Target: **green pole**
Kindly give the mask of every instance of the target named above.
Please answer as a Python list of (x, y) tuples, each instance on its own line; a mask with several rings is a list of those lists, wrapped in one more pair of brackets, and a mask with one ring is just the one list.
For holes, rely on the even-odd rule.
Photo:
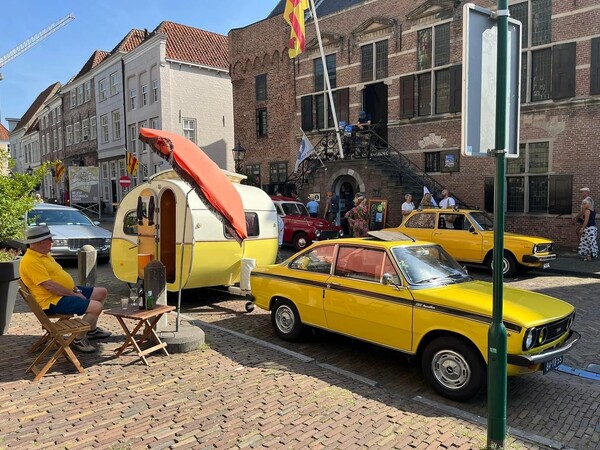
[(488, 334), (488, 436), (487, 441), (488, 449), (504, 449), (506, 433), (507, 378), (507, 333), (503, 321), (503, 278), (504, 226), (505, 155), (507, 150), (507, 128), (508, 60), (508, 0), (498, 0), (497, 21), (497, 67), (495, 149), (493, 153), (496, 158), (496, 171), (494, 209), (494, 244), (493, 267), (493, 307), (492, 322)]

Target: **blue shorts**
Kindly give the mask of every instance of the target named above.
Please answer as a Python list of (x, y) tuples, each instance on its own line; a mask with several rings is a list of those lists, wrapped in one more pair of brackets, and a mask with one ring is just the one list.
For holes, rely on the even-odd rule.
[(62, 296), (58, 303), (49, 307), (45, 312), (48, 314), (70, 314), (81, 315), (85, 314), (89, 305), (91, 296), (94, 288), (87, 286), (78, 286), (86, 298), (85, 300), (77, 296)]

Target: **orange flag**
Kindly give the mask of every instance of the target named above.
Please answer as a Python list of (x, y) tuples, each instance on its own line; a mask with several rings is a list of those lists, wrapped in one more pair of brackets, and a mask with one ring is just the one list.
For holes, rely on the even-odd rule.
[(138, 158), (136, 158), (134, 154), (128, 152), (127, 155), (126, 168), (127, 172), (133, 176), (136, 176), (139, 164), (139, 162)]
[(65, 169), (64, 165), (61, 163), (57, 163), (55, 167), (55, 180), (57, 183), (61, 180), (64, 173), (64, 169)]
[(293, 59), (305, 50), (305, 28), (304, 13), (308, 6), (308, 0), (287, 0), (284, 15), (284, 19), (291, 27), (291, 31), (289, 43), (288, 42), (289, 51), (288, 51), (290, 59)]

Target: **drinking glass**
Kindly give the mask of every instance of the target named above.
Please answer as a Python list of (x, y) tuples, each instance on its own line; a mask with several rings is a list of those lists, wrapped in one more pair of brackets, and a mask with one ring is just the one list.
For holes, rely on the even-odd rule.
[(122, 297), (121, 300), (121, 306), (123, 310), (127, 310), (128, 308), (128, 302), (130, 300), (126, 297)]
[(132, 306), (138, 306), (138, 297), (137, 290), (136, 288), (132, 288), (130, 289), (129, 298), (129, 304)]

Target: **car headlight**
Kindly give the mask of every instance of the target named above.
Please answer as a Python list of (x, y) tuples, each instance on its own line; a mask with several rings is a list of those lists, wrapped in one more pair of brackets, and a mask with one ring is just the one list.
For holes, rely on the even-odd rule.
[(527, 330), (523, 344), (524, 350), (529, 350), (534, 346), (536, 337), (536, 329), (534, 328), (530, 328), (532, 329)]
[(320, 237), (321, 233), (321, 230), (316, 230), (315, 235), (317, 238)]
[(344, 233), (342, 229), (340, 230), (339, 230), (338, 234), (340, 238), (343, 237)]
[(68, 245), (68, 240), (66, 239), (53, 239), (52, 246), (53, 247), (67, 247)]
[(110, 246), (111, 240), (111, 238), (105, 238), (104, 243), (105, 246)]

